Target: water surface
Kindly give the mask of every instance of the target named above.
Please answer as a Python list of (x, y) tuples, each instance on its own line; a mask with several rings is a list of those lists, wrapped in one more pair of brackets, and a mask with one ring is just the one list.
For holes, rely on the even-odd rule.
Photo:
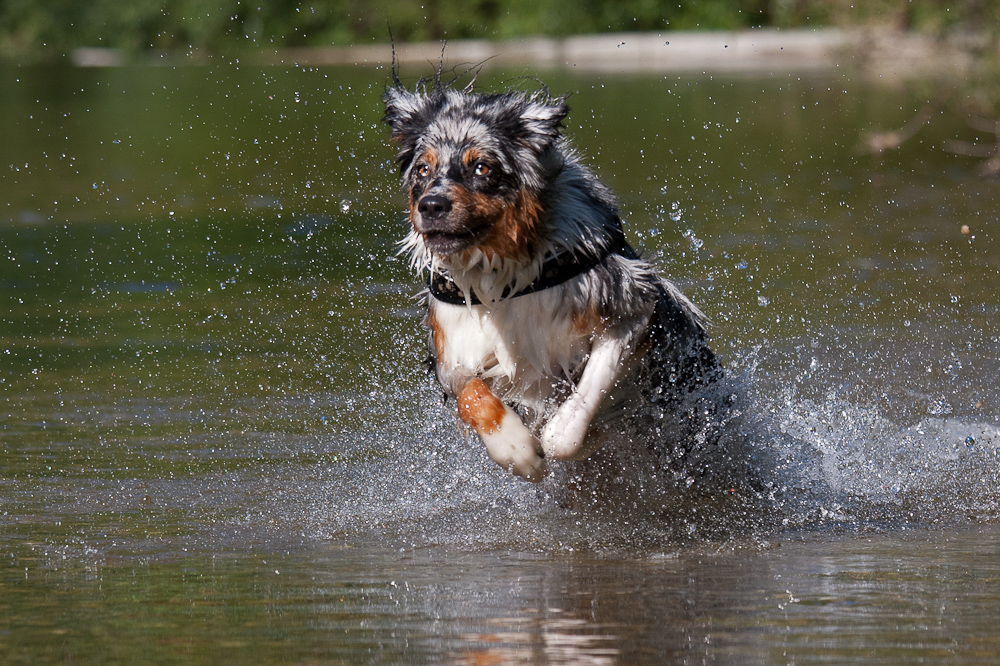
[[(873, 157), (860, 150), (865, 132), (901, 126), (927, 102), (921, 95), (845, 77), (589, 76), (543, 73), (552, 90), (572, 93), (567, 133), (623, 202), (629, 239), (657, 262), (713, 320), (712, 337), (741, 401), (726, 434), (756, 479), (720, 491), (679, 484), (642, 505), (566, 504), (552, 481), (532, 486), (505, 475), (460, 428), (425, 369), (417, 279), (395, 252), (406, 227), (379, 101), (387, 76), (382, 70), (244, 66), (222, 60), (206, 68), (0, 69), (0, 114), (9, 136), (0, 149), (0, 599), (0, 657), (6, 663), (143, 661), (161, 663), (809, 663), (834, 661), (982, 663), (995, 662), (1000, 455), (998, 184), (975, 176), (975, 161), (942, 151), (945, 139), (974, 137), (961, 118), (943, 114), (898, 151)], [(521, 71), (484, 76), (484, 86), (528, 85)]]

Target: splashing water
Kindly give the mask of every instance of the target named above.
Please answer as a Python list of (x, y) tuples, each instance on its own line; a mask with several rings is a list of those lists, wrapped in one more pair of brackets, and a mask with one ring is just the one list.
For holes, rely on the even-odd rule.
[(452, 409), (418, 396), (400, 427), (360, 436), (354, 446), (371, 454), (367, 460), (322, 469), (296, 489), (297, 503), (284, 509), (286, 520), (299, 523), (308, 536), (324, 539), (367, 537), (407, 547), (441, 545), (475, 549), (655, 549), (694, 539), (763, 538), (785, 529), (909, 523), (926, 524), (965, 517), (996, 518), (1000, 498), (999, 428), (970, 420), (930, 417), (904, 428), (870, 408), (855, 405), (831, 392), (821, 402), (798, 396), (792, 388), (775, 395), (756, 386), (753, 367), (731, 376), (713, 389), (713, 399), (724, 405), (712, 422), (712, 444), (687, 457), (681, 466), (665, 464), (641, 445), (634, 452), (599, 453), (592, 462), (557, 465), (552, 476), (537, 486), (512, 478), (491, 462), (477, 439), (460, 434)]

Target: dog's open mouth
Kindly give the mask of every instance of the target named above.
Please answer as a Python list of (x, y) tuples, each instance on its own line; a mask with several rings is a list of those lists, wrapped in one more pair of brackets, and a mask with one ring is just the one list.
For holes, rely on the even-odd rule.
[(425, 245), (431, 249), (437, 251), (447, 251), (455, 249), (461, 249), (471, 244), (474, 240), (474, 234), (468, 231), (453, 232), (437, 231), (436, 230), (422, 233)]
[(457, 232), (433, 231), (424, 232), (423, 236), (426, 242), (449, 242), (473, 239), (475, 235), (470, 231), (464, 230)]
[(484, 234), (484, 228), (474, 229), (463, 228), (455, 231), (431, 230), (422, 233), (425, 246), (432, 251), (442, 254), (448, 254), (467, 249), (479, 242)]

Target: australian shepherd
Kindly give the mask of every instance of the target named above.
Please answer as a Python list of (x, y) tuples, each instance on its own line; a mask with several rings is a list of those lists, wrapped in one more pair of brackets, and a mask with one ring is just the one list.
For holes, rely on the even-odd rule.
[(718, 364), (706, 341), (706, 321), (699, 309), (632, 249), (625, 238), (614, 194), (583, 164), (562, 134), (562, 122), (569, 110), (565, 100), (546, 91), (482, 93), (441, 82), (439, 77), (408, 90), (396, 78), (384, 94), (385, 120), (390, 127), (408, 203), (410, 230), (402, 245), (416, 267), (428, 276), (426, 320), (433, 368), (447, 395), (455, 398), (461, 420), (481, 438), (491, 458), (509, 472), (534, 482), (546, 477), (551, 461), (585, 460), (611, 439), (642, 437), (650, 447), (660, 431), (654, 420), (719, 374)]

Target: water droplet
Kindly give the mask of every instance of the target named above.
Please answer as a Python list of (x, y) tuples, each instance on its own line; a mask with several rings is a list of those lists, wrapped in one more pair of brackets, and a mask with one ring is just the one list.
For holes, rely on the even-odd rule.
[(671, 205), (671, 211), (669, 214), (670, 219), (675, 222), (679, 222), (682, 217), (683, 213), (683, 209), (681, 209), (679, 202), (674, 201)]
[(945, 416), (949, 415), (953, 412), (953, 408), (945, 399), (941, 398), (932, 403), (927, 410), (928, 413), (933, 416)]
[(692, 250), (698, 250), (704, 245), (704, 241), (696, 237), (692, 229), (687, 229), (683, 235), (691, 244)]

